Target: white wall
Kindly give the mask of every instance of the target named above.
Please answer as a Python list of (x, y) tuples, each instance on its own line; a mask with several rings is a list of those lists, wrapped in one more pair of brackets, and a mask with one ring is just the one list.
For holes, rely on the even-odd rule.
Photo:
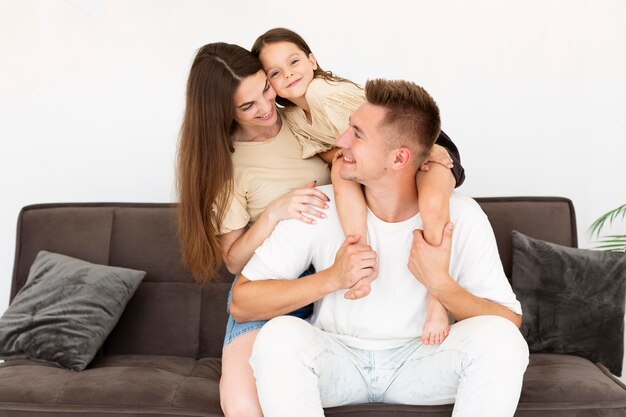
[(587, 1), (579, 0), (477, 1), (330, 1), (300, 2), (292, 0), (257, 1), (57, 0), (0, 0), (0, 247), (0, 313), (8, 306), (17, 214), (23, 205), (45, 202), (122, 201), (174, 202), (173, 173), (176, 138), (183, 108), (185, 80), (195, 49), (208, 42), (225, 41), (250, 47), (257, 35), (274, 26), (287, 26), (303, 34), (324, 67), (361, 83), (369, 77), (407, 78), (426, 87), (441, 106), (444, 128), (460, 147), (468, 177), (462, 191), (473, 196), (553, 195), (571, 198), (577, 209), (580, 247), (591, 246), (584, 232), (596, 217), (626, 201), (623, 161), (626, 154), (626, 2), (621, 0)]

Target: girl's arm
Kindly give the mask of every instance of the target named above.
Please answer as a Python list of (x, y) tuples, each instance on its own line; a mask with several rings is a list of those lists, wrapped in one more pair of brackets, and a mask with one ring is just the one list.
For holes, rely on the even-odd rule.
[(311, 182), (303, 187), (294, 190), (282, 196), (270, 204), (252, 226), (232, 231), (220, 236), (220, 241), (224, 263), (232, 274), (239, 274), (250, 259), (255, 251), (272, 232), (279, 221), (284, 219), (293, 218), (311, 224), (315, 223), (314, 219), (307, 217), (303, 213), (320, 218), (326, 217), (323, 212), (312, 207), (327, 208), (328, 197), (323, 193), (315, 188), (315, 182)]

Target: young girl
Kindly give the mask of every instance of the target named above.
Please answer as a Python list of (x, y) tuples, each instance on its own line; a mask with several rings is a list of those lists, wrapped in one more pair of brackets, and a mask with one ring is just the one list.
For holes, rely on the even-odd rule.
[[(363, 90), (351, 81), (337, 77), (321, 69), (309, 47), (299, 35), (287, 29), (275, 28), (260, 36), (252, 47), (252, 53), (259, 57), (270, 82), (278, 95), (277, 102), (285, 107), (286, 118), (292, 130), (303, 146), (303, 158), (333, 150), (338, 136), (348, 128), (349, 117), (365, 100)], [(424, 235), (429, 243), (439, 246), (444, 226), (449, 220), (449, 200), (452, 190), (463, 182), (464, 176), (456, 148), (449, 138), (442, 132), (428, 159), (429, 163), (422, 167), (417, 176), (417, 183), (420, 199), (420, 212), (424, 225)], [(365, 199), (358, 183), (341, 179), (337, 173), (342, 162), (341, 155), (336, 155), (331, 176), (335, 191), (335, 198), (344, 234), (357, 234), (366, 240), (367, 232), (366, 220), (367, 212)], [(426, 344), (437, 344), (442, 342), (448, 334), (449, 324), (447, 312), (441, 303), (429, 295), (427, 314), (421, 340)], [(346, 298), (355, 299), (368, 295), (371, 283), (363, 279), (345, 294)], [(446, 148), (453, 154), (457, 163), (453, 165), (451, 157)]]

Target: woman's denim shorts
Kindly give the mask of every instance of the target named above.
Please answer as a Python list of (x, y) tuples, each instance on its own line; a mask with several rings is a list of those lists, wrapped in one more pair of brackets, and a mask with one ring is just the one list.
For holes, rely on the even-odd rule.
[[(229, 313), (223, 346), (228, 345), (231, 341), (245, 333), (258, 330), (268, 321), (266, 320), (262, 320), (240, 323), (235, 321), (230, 313), (230, 308), (229, 308), (232, 298), (232, 285), (229, 293), (227, 305), (227, 312)], [(289, 315), (305, 319), (311, 315), (313, 311), (313, 304), (308, 305), (298, 309), (288, 314)], [(315, 270), (311, 264), (308, 270), (303, 273), (299, 278), (315, 273)], [(233, 282), (233, 287), (235, 282), (238, 277), (237, 276)]]

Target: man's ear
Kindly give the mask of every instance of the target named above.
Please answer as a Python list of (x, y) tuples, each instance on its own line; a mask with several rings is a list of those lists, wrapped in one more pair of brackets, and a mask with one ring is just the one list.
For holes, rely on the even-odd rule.
[(393, 161), (393, 169), (398, 170), (402, 169), (408, 165), (412, 163), (413, 156), (409, 148), (403, 147), (395, 150), (394, 153), (395, 153)]
[(318, 65), (315, 57), (313, 53), (310, 53), (308, 57), (308, 58), (312, 64), (313, 65), (313, 69), (316, 70), (318, 69)]

